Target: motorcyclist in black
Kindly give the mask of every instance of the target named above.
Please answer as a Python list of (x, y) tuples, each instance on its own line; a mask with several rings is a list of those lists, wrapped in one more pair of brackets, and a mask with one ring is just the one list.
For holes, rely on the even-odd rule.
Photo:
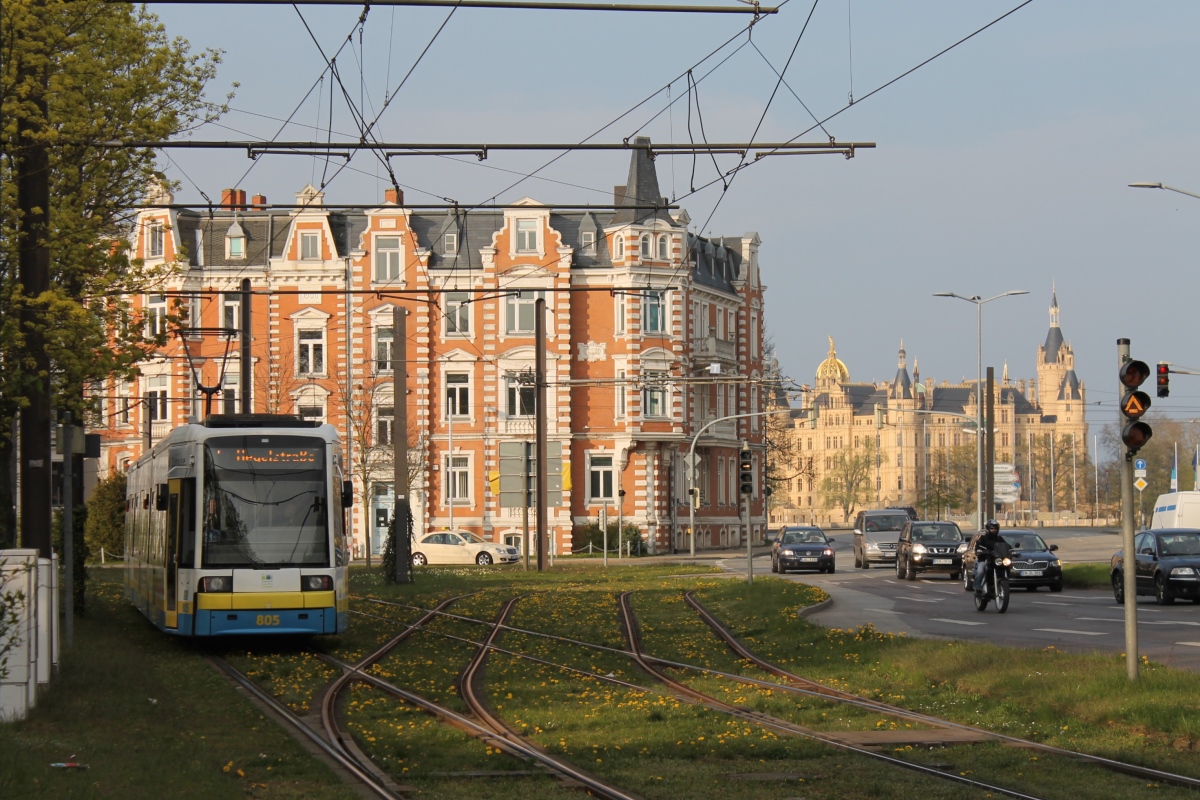
[(974, 585), (977, 592), (985, 585), (987, 562), (996, 554), (997, 546), (1003, 542), (999, 535), (1000, 527), (996, 519), (989, 519), (984, 526), (984, 533), (976, 540), (975, 551), (976, 559), (974, 579)]

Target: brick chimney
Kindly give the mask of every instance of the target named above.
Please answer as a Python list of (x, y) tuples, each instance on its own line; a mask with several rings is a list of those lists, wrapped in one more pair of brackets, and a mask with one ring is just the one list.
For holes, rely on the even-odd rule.
[(236, 204), (238, 209), (243, 210), (247, 210), (247, 194), (245, 190), (239, 189), (235, 189), (236, 199)]
[(266, 196), (261, 194), (257, 194), (252, 197), (251, 202), (253, 206), (256, 210), (263, 210), (267, 204)]
[(396, 188), (390, 188), (385, 190), (385, 195), (384, 199), (386, 203), (398, 205), (403, 205), (404, 199), (402, 191)]
[(226, 208), (231, 208), (234, 206), (236, 197), (236, 190), (231, 188), (222, 189), (221, 207)]

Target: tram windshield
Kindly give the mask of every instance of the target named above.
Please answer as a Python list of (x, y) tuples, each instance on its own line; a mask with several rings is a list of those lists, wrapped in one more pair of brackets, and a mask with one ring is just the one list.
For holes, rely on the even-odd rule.
[(313, 437), (256, 434), (213, 438), (205, 442), (203, 504), (203, 566), (207, 568), (250, 567), (261, 568), (329, 566), (328, 524), (330, 497), (325, 442)]

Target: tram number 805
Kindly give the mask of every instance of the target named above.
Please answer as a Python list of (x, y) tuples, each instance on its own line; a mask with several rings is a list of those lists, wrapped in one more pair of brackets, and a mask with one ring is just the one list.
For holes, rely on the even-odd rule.
[(272, 626), (278, 626), (281, 624), (279, 615), (261, 614), (256, 616), (256, 625), (261, 627)]

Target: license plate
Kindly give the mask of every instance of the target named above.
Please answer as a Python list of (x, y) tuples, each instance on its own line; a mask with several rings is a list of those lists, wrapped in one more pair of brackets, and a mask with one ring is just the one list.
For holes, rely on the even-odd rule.
[(1043, 570), (1019, 570), (1019, 575), (1023, 577), (1038, 577), (1043, 576)]
[(817, 562), (819, 557), (803, 557), (799, 559), (802, 562)]
[(931, 562), (935, 565), (944, 565), (953, 564), (952, 559), (935, 559)]

